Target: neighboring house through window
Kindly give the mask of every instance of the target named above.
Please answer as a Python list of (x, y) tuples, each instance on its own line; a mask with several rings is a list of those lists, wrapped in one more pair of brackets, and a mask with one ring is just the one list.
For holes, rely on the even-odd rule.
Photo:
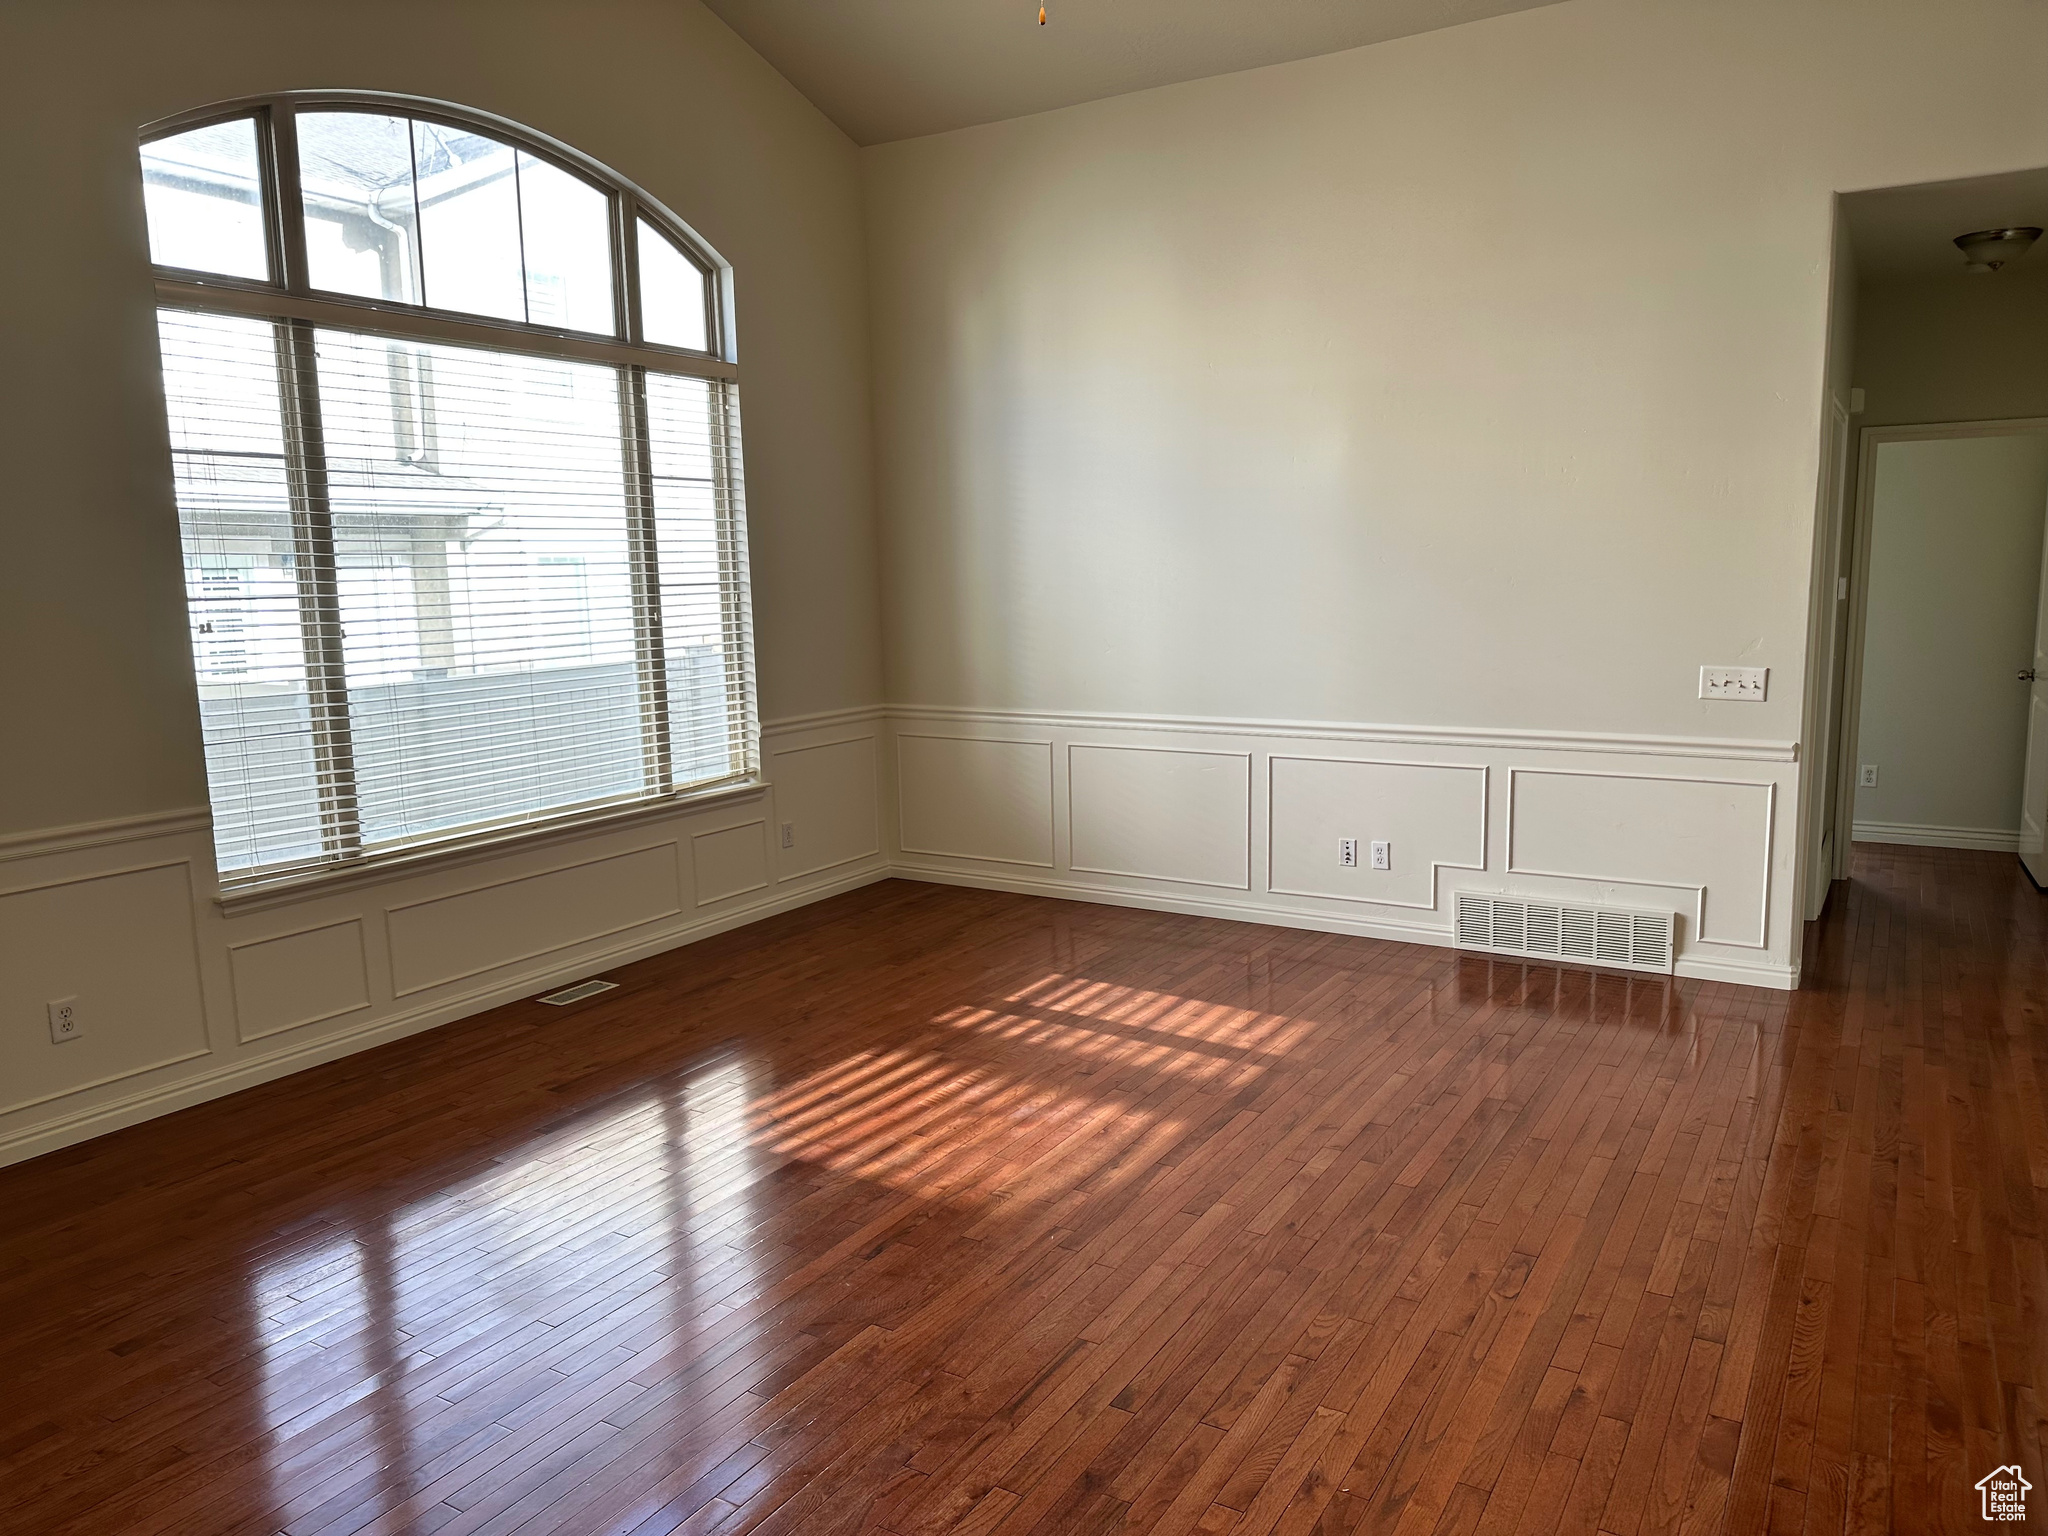
[(161, 125), (145, 136), (141, 157), (217, 859), (224, 890), (251, 887), (748, 779), (758, 768), (728, 274), (698, 239), (643, 194), (574, 153), (495, 120), (403, 98), (319, 95), (236, 103)]

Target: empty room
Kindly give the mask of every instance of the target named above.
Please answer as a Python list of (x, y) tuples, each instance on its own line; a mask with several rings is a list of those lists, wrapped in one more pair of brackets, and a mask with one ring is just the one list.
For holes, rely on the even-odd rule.
[(2048, 1449), (2048, 4), (1956, 0), (0, 0), (0, 264), (0, 1532), (7, 1536), (1263, 1536), (1931, 1532), (2027, 1522)]

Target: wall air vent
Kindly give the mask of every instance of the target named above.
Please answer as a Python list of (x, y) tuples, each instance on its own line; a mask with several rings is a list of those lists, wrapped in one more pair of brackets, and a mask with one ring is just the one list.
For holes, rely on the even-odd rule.
[(1520, 956), (1567, 960), (1669, 975), (1674, 967), (1676, 913), (1587, 906), (1465, 892), (1456, 894), (1456, 942), (1459, 947)]

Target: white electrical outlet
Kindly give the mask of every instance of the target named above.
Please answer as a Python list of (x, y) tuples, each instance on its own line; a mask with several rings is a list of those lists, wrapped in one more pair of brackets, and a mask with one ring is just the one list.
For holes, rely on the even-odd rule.
[(1858, 782), (1859, 787), (1868, 788), (1877, 787), (1879, 782), (1879, 767), (1874, 764), (1865, 764), (1860, 766)]
[(793, 849), (795, 845), (795, 822), (783, 822), (780, 827), (780, 844), (783, 849)]
[(76, 996), (53, 1000), (47, 1003), (48, 1022), (52, 1042), (60, 1044), (80, 1038), (83, 1032), (83, 1021)]
[(1339, 862), (1342, 867), (1358, 867), (1358, 838), (1344, 838), (1339, 840)]
[(1766, 698), (1768, 667), (1722, 667), (1702, 666), (1700, 670), (1699, 697), (1703, 699), (1724, 699), (1759, 702)]
[(1378, 871), (1389, 871), (1391, 867), (1390, 843), (1386, 841), (1375, 841), (1370, 844), (1371, 868)]

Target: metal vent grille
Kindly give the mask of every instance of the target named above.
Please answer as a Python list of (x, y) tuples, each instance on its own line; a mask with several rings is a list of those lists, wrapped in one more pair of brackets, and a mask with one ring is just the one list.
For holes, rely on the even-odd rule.
[(1587, 906), (1460, 892), (1455, 896), (1455, 929), (1457, 946), (1508, 954), (1578, 960), (1606, 966), (1669, 974), (1675, 962), (1675, 913)]
[(539, 996), (536, 1000), (543, 1003), (559, 1006), (567, 1005), (616, 988), (619, 984), (599, 979), (591, 979), (551, 993)]

